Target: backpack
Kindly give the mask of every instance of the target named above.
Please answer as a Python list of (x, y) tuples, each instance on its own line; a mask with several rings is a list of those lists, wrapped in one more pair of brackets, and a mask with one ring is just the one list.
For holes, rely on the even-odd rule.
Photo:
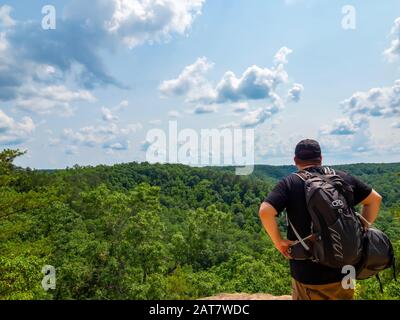
[(311, 236), (307, 237), (311, 242), (301, 238), (288, 218), (288, 221), (296, 236), (313, 261), (332, 268), (341, 268), (347, 265), (355, 266), (356, 272), (356, 279), (363, 280), (376, 275), (380, 283), (378, 273), (383, 270), (392, 266), (395, 274), (395, 261), (392, 244), (387, 236), (382, 232), (373, 228), (364, 229), (361, 219), (367, 222), (361, 215), (354, 211), (354, 197), (352, 187), (343, 180), (333, 169), (323, 168), (324, 174), (314, 172), (302, 171), (294, 173), (304, 181), (307, 209), (311, 217)]
[(393, 277), (395, 281), (397, 281), (396, 277), (395, 260), (394, 252), (392, 244), (386, 234), (375, 228), (368, 228), (363, 235), (363, 254), (359, 263), (356, 267), (356, 280), (362, 280), (367, 279), (375, 275), (379, 282), (381, 292), (383, 292), (381, 281), (379, 276), (379, 272), (391, 267), (393, 268)]

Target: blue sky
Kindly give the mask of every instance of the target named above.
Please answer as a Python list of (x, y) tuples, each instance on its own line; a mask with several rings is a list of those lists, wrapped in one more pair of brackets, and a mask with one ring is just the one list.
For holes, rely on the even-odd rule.
[[(268, 164), (291, 164), (294, 145), (303, 138), (315, 138), (321, 142), (326, 163), (383, 162), (399, 162), (400, 158), (400, 21), (400, 1), (256, 0), (156, 0), (32, 1), (13, 0), (0, 2), (0, 147), (27, 149), (27, 155), (20, 159), (18, 164), (35, 168), (61, 168), (75, 164), (86, 165), (107, 164), (145, 160), (147, 132), (155, 127), (167, 130), (169, 120), (176, 120), (179, 128), (254, 128), (256, 140), (256, 162)], [(56, 8), (56, 30), (42, 30), (42, 6), (49, 4)], [(354, 7), (354, 29), (344, 29), (342, 8), (347, 5)]]

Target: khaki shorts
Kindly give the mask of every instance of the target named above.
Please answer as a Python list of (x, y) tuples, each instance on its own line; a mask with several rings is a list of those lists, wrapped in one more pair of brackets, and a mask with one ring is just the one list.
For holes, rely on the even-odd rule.
[(303, 284), (292, 278), (292, 299), (295, 300), (354, 300), (354, 289), (343, 289), (341, 282), (334, 283), (321, 285), (309, 285)]

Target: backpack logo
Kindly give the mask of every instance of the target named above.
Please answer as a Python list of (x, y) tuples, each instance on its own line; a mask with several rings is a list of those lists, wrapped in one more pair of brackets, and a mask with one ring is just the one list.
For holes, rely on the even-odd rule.
[(335, 201), (331, 201), (333, 202), (331, 203), (333, 207), (342, 207), (344, 204), (342, 200), (333, 200)]
[(341, 237), (339, 233), (335, 230), (329, 227), (327, 228), (331, 231), (333, 231), (330, 234), (331, 238), (333, 241), (334, 242), (332, 246), (335, 252), (334, 256), (339, 259), (342, 260), (343, 260), (343, 247), (341, 241)]

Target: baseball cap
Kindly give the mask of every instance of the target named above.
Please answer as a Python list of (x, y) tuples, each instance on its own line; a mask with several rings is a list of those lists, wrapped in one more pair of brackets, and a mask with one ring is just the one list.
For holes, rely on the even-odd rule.
[(310, 139), (304, 139), (297, 144), (295, 150), (295, 155), (298, 159), (303, 160), (312, 160), (321, 158), (321, 149), (319, 144), (316, 140)]

